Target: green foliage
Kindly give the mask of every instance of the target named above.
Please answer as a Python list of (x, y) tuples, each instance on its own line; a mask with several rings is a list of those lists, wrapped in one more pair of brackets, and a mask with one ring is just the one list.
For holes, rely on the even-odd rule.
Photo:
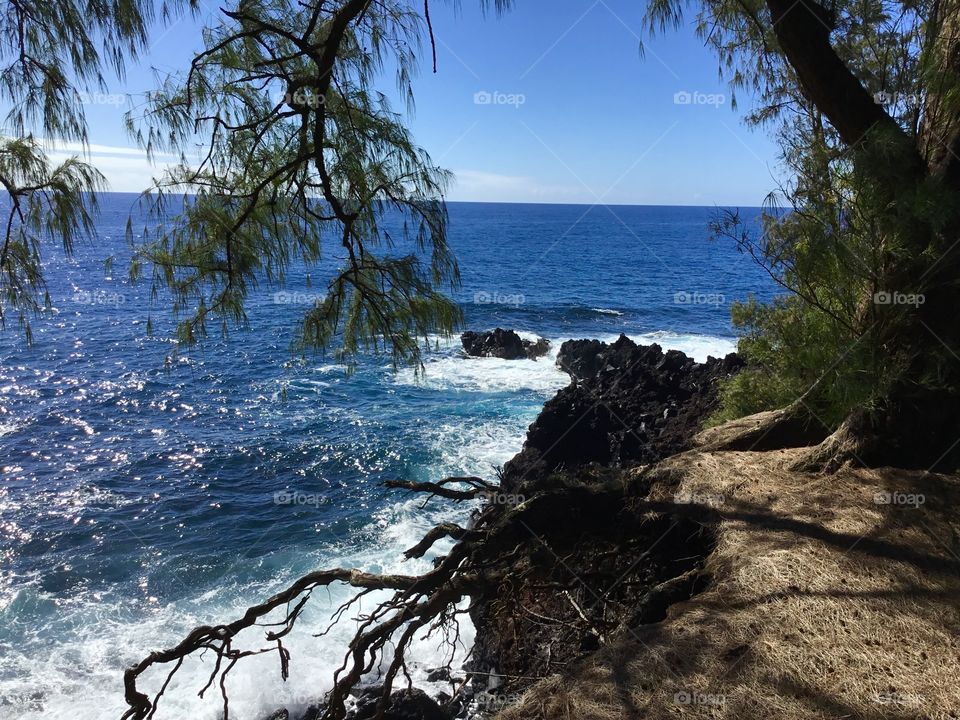
[(783, 296), (768, 304), (760, 303), (754, 299), (735, 305), (732, 312), (734, 324), (740, 335), (738, 351), (748, 363), (747, 368), (727, 382), (721, 390), (720, 408), (709, 421), (712, 425), (758, 412), (785, 407), (801, 398), (804, 405), (824, 426), (833, 429), (844, 419), (852, 408), (869, 405), (881, 393), (887, 382), (880, 375), (882, 368), (876, 365), (866, 336), (859, 341), (844, 333), (838, 333), (836, 323), (828, 315), (813, 308), (797, 296)]
[[(128, 127), (149, 154), (160, 151), (179, 153), (181, 164), (164, 172), (142, 201), (152, 219), (135, 251), (130, 277), (151, 277), (155, 298), (167, 290), (179, 322), (178, 339), (186, 346), (206, 336), (211, 321), (223, 331), (245, 322), (248, 295), (260, 282), (282, 285), (291, 266), (322, 267), (325, 296), (304, 313), (300, 334), (301, 346), (324, 349), (335, 344), (345, 360), (364, 349), (391, 352), (394, 362), (419, 360), (420, 347), (434, 332), (450, 333), (460, 320), (457, 306), (440, 293), (459, 284), (459, 270), (446, 241), (447, 214), (442, 200), (449, 179), (412, 140), (401, 118), (374, 87), (388, 66), (412, 109), (411, 75), (417, 69), (422, 27), (421, 7), (396, 0), (346, 0), (337, 3), (284, 0), (241, 0), (224, 10), (222, 22), (204, 30), (204, 49), (181, 74), (167, 77), (149, 97), (143, 117), (128, 117)], [(17, 139), (5, 141), (0, 176), (10, 202), (1, 264), (4, 309), (14, 309), (22, 316), (43, 306), (42, 242), (57, 238), (68, 252), (75, 238), (92, 233), (96, 191), (103, 188), (103, 177), (76, 158), (55, 169), (28, 133), (36, 129), (55, 141), (87, 139), (83, 94), (105, 88), (105, 71), (122, 75), (124, 62), (142, 50), (157, 9), (164, 20), (190, 3), (158, 4), (136, 0), (103, 4), (59, 0), (34, 5), (13, 1), (0, 21), (0, 96), (11, 106), (5, 122)], [(490, 5), (500, 11), (507, 3), (499, 0)]]
[(31, 338), (29, 316), (49, 303), (41, 267), (41, 250), (43, 242), (49, 238), (58, 238), (68, 254), (76, 241), (93, 236), (96, 207), (96, 192), (103, 189), (104, 179), (98, 171), (75, 158), (71, 158), (58, 165), (53, 165), (33, 138), (19, 139), (0, 139), (0, 183), (7, 194), (0, 199), (0, 214), (3, 229), (0, 241), (0, 327), (5, 325), (10, 309), (15, 313), (29, 342)]
[(9, 0), (0, 14), (0, 99), (11, 106), (5, 120), (6, 133), (25, 138), (31, 131), (42, 131), (47, 138), (85, 141), (87, 136), (83, 105), (83, 93), (105, 89), (105, 70), (122, 75), (125, 61), (136, 56), (147, 44), (149, 26), (158, 8), (164, 18), (181, 8), (178, 3), (155, 3), (150, 0), (131, 0), (78, 2), (74, 0), (45, 0), (41, 2)]
[(785, 180), (768, 200), (762, 232), (752, 235), (736, 213), (720, 215), (713, 226), (714, 236), (731, 239), (763, 267), (786, 293), (766, 306), (753, 300), (733, 308), (733, 322), (741, 334), (739, 348), (749, 367), (725, 387), (714, 423), (800, 401), (828, 427), (834, 427), (855, 407), (872, 406), (911, 368), (913, 382), (942, 382), (943, 368), (956, 361), (944, 347), (931, 347), (924, 328), (918, 329), (928, 369), (917, 378), (917, 305), (876, 302), (888, 292), (923, 297), (955, 282), (956, 266), (940, 261), (954, 241), (960, 210), (956, 193), (916, 169), (953, 131), (951, 118), (960, 116), (960, 79), (949, 66), (955, 50), (957, 4), (954, 0), (910, 2), (845, 0), (808, 6), (829, 31), (829, 48), (893, 121), (874, 124), (855, 146), (846, 146), (797, 75), (796, 63), (816, 64), (824, 56), (788, 59), (779, 44), (774, 6), (767, 0), (729, 0), (691, 4), (676, 0), (650, 0), (646, 22), (653, 33), (680, 26), (691, 8), (698, 33), (718, 54), (721, 72), (735, 93), (750, 93), (756, 104), (747, 121), (770, 129), (779, 144)]
[[(916, 310), (916, 306), (877, 303), (875, 299), (885, 293), (903, 290), (885, 285), (891, 259), (898, 257), (904, 233), (864, 180), (861, 169), (850, 163), (835, 162), (823, 137), (810, 132), (802, 137), (806, 147), (795, 155), (796, 179), (789, 189), (790, 208), (768, 205), (763, 218), (763, 229), (759, 236), (750, 233), (737, 213), (720, 214), (711, 227), (716, 238), (732, 239), (740, 251), (749, 254), (786, 292), (767, 305), (754, 300), (733, 306), (732, 320), (740, 336), (738, 347), (749, 367), (723, 389), (721, 407), (713, 422), (786, 406), (799, 399), (818, 420), (832, 430), (855, 408), (869, 406), (881, 398), (910, 359), (897, 339), (904, 320)], [(922, 296), (923, 285), (908, 290)]]
[[(458, 308), (439, 291), (459, 284), (459, 271), (446, 240), (447, 215), (442, 200), (448, 178), (411, 139), (401, 119), (373, 87), (385, 66), (394, 67), (398, 85), (411, 104), (410, 75), (416, 69), (422, 19), (406, 2), (357, 0), (342, 3), (242, 0), (220, 25), (205, 32), (205, 47), (183, 75), (168, 79), (152, 97), (144, 118), (127, 118), (131, 129), (148, 152), (161, 150), (181, 153), (182, 163), (164, 174), (144, 201), (158, 224), (146, 230), (148, 241), (138, 248), (133, 278), (149, 265), (154, 288), (171, 291), (182, 341), (190, 344), (208, 333), (208, 320), (215, 317), (222, 332), (245, 321), (245, 300), (260, 280), (282, 284), (293, 263), (337, 265), (326, 281), (324, 298), (305, 311), (300, 332), (301, 346), (324, 349), (335, 343), (344, 359), (363, 349), (389, 350), (395, 362), (419, 360), (420, 345), (434, 332), (450, 333), (459, 320)], [(204, 148), (198, 159), (189, 156), (198, 143)], [(173, 198), (184, 206), (171, 213)]]
[[(105, 180), (97, 170), (75, 156), (58, 165), (50, 161), (43, 147), (49, 141), (87, 141), (84, 94), (105, 89), (105, 71), (122, 74), (125, 61), (137, 55), (148, 39), (148, 26), (157, 8), (165, 18), (179, 6), (157, 5), (150, 0), (122, 0), (118, 2), (58, 0), (39, 2), (9, 1), (0, 15), (0, 100), (8, 107), (0, 140), (0, 217), (3, 223), (0, 238), (0, 326), (13, 313), (30, 342), (29, 317), (50, 303), (42, 270), (42, 250), (48, 242), (59, 244), (69, 255), (76, 241), (93, 236), (97, 206), (96, 193), (105, 189)], [(44, 134), (43, 142), (33, 138), (33, 130)]]

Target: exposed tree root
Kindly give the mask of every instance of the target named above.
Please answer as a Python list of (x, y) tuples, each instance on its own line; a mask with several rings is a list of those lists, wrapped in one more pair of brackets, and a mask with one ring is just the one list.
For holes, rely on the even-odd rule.
[[(498, 585), (502, 571), (497, 569), (497, 558), (516, 535), (516, 528), (501, 518), (508, 511), (491, 505), (487, 509), (501, 515), (499, 523), (490, 523), (493, 513), (481, 516), (476, 529), (469, 531), (448, 522), (431, 529), (420, 543), (405, 552), (407, 558), (423, 556), (440, 538), (449, 537), (459, 540), (447, 555), (437, 559), (434, 569), (422, 575), (382, 575), (342, 568), (311, 572), (261, 604), (250, 607), (241, 619), (222, 625), (197, 627), (174, 647), (152, 653), (124, 673), (125, 698), (129, 707), (122, 720), (145, 720), (154, 716), (160, 699), (173, 676), (179, 671), (185, 658), (197, 652), (211, 651), (217, 659), (208, 680), (200, 691), (201, 697), (219, 677), (224, 720), (229, 720), (229, 702), (225, 680), (238, 661), (250, 655), (276, 652), (280, 659), (282, 679), (287, 679), (289, 655), (281, 639), (291, 631), (313, 590), (339, 581), (363, 591), (339, 608), (334, 617), (334, 622), (361, 596), (373, 590), (394, 590), (394, 595), (363, 618), (342, 665), (335, 674), (322, 718), (338, 720), (346, 716), (346, 699), (364, 675), (373, 669), (388, 643), (394, 642), (393, 655), (383, 680), (383, 695), (378, 706), (378, 718), (387, 709), (394, 680), (402, 669), (405, 673), (404, 654), (417, 632), (425, 627), (430, 632), (455, 625), (461, 599)], [(388, 485), (460, 500), (495, 494), (498, 486), (473, 478), (448, 478), (436, 483), (390, 481)], [(237, 634), (255, 625), (272, 626), (264, 638), (274, 646), (252, 650), (239, 650), (232, 645)], [(137, 682), (144, 673), (155, 666), (173, 664), (161, 688), (152, 699), (138, 689)], [(287, 612), (280, 622), (262, 623), (264, 617), (282, 607)], [(456, 482), (470, 486), (464, 490), (448, 487)]]
[(960, 467), (960, 441), (957, 436), (957, 429), (960, 425), (960, 396), (946, 390), (934, 392), (920, 386), (901, 384), (895, 386), (883, 401), (872, 407), (855, 409), (834, 432), (790, 468), (798, 471), (832, 473), (847, 465), (873, 468), (887, 466), (943, 472), (951, 472)]
[[(289, 655), (281, 639), (290, 632), (314, 589), (340, 581), (363, 591), (338, 609), (334, 616), (335, 621), (362, 595), (373, 590), (395, 590), (394, 595), (365, 617), (349, 646), (344, 663), (335, 674), (334, 685), (327, 699), (323, 717), (336, 720), (346, 717), (346, 698), (362, 677), (374, 667), (384, 648), (397, 635), (392, 659), (383, 680), (383, 696), (378, 707), (378, 718), (387, 707), (394, 679), (404, 667), (404, 653), (417, 631), (426, 626), (438, 627), (456, 623), (457, 605), (462, 599), (487, 584), (496, 582), (495, 574), (465, 560), (487, 534), (480, 531), (469, 532), (455, 525), (443, 524), (430, 531), (422, 541), (405, 553), (407, 557), (421, 557), (441, 537), (451, 537), (460, 540), (447, 556), (439, 559), (434, 569), (422, 575), (384, 575), (340, 568), (309, 573), (264, 602), (248, 608), (243, 617), (229, 624), (196, 627), (175, 647), (152, 653), (124, 673), (125, 700), (129, 706), (122, 720), (145, 720), (154, 716), (160, 699), (173, 676), (179, 671), (185, 658), (197, 652), (212, 651), (217, 659), (208, 680), (199, 693), (202, 697), (219, 676), (224, 720), (229, 720), (229, 698), (225, 684), (227, 676), (239, 660), (250, 655), (277, 652), (280, 659), (282, 679), (287, 680)], [(437, 483), (410, 483), (394, 481), (390, 485), (461, 500), (496, 491), (496, 487), (478, 478), (448, 478)], [(276, 646), (253, 650), (239, 650), (233, 646), (233, 639), (242, 631), (257, 624), (278, 628), (267, 632), (265, 639)], [(150, 667), (174, 663), (161, 688), (152, 699), (137, 688), (137, 681)], [(260, 623), (262, 619), (278, 608), (286, 608), (285, 617), (278, 623)], [(470, 489), (459, 491), (448, 486), (457, 482), (468, 484)]]
[[(397, 480), (389, 480), (384, 483), (385, 487), (392, 488), (405, 489), (417, 492), (425, 492), (438, 496), (459, 501), (475, 499), (495, 493), (499, 490), (499, 486), (490, 483), (478, 477), (470, 476), (466, 477), (449, 477), (436, 482), (420, 482)], [(470, 486), (467, 490), (446, 487), (455, 483), (462, 483)]]
[(422, 540), (415, 545), (404, 552), (404, 556), (408, 559), (422, 557), (440, 539), (447, 537), (457, 540), (461, 540), (468, 536), (476, 537), (478, 533), (473, 533), (453, 523), (444, 523), (434, 527), (426, 534)]
[[(456, 621), (456, 615), (466, 611), (456, 609), (456, 605), (466, 596), (497, 580), (496, 574), (479, 571), (460, 571), (458, 566), (466, 550), (465, 544), (455, 556), (448, 556), (434, 571), (418, 576), (368, 574), (355, 570), (337, 569), (314, 572), (302, 577), (286, 589), (260, 604), (249, 608), (241, 619), (225, 625), (197, 627), (174, 647), (151, 654), (126, 671), (124, 676), (125, 698), (130, 707), (122, 717), (126, 720), (143, 720), (154, 716), (161, 696), (186, 657), (200, 651), (212, 651), (217, 659), (207, 682), (199, 693), (202, 697), (218, 678), (223, 700), (223, 717), (227, 720), (230, 715), (226, 678), (238, 661), (247, 656), (275, 652), (279, 654), (282, 679), (287, 680), (290, 653), (283, 647), (282, 638), (290, 632), (314, 589), (340, 581), (365, 592), (377, 589), (395, 589), (395, 594), (364, 618), (356, 635), (350, 643), (345, 661), (334, 677), (334, 686), (327, 698), (323, 718), (339, 720), (345, 717), (347, 696), (364, 675), (372, 670), (389, 641), (394, 641), (393, 657), (383, 679), (383, 692), (377, 718), (386, 710), (396, 674), (405, 669), (404, 654), (417, 631), (429, 625), (437, 627)], [(233, 639), (241, 631), (255, 625), (279, 627), (267, 632), (265, 639), (276, 646), (253, 650), (240, 650), (233, 647)], [(137, 688), (137, 681), (150, 667), (174, 663), (160, 691), (151, 699)], [(260, 623), (270, 612), (286, 606), (286, 616), (278, 623)], [(343, 604), (334, 616), (339, 617), (360, 595)]]
[(671, 578), (653, 587), (639, 602), (636, 610), (623, 625), (624, 629), (628, 630), (637, 626), (662, 620), (665, 616), (669, 606), (692, 596), (698, 588), (706, 587), (711, 578), (699, 567), (687, 571), (677, 577)]
[(846, 466), (855, 466), (868, 465), (875, 454), (874, 449), (879, 440), (870, 430), (869, 423), (866, 422), (861, 414), (857, 413), (847, 418), (838, 429), (813, 448), (809, 452), (791, 465), (790, 469), (800, 472), (827, 473), (834, 473)]
[[(371, 589), (395, 589), (399, 596), (411, 589), (421, 578), (415, 576), (367, 574), (357, 570), (335, 569), (313, 572), (301, 577), (289, 587), (260, 604), (248, 608), (243, 617), (229, 624), (212, 626), (197, 626), (175, 647), (152, 653), (124, 673), (125, 700), (130, 707), (122, 717), (140, 720), (154, 716), (160, 697), (186, 657), (199, 650), (212, 650), (218, 658), (210, 678), (200, 692), (201, 696), (211, 687), (219, 672), (221, 689), (228, 673), (241, 657), (273, 651), (273, 648), (250, 651), (235, 650), (232, 646), (232, 640), (239, 632), (256, 624), (258, 620), (280, 606), (287, 606), (287, 614), (282, 622), (275, 624), (282, 629), (266, 632), (266, 641), (275, 643), (281, 659), (282, 674), (285, 680), (289, 655), (282, 645), (282, 638), (289, 633), (313, 589), (339, 581), (358, 588)], [(141, 674), (154, 665), (170, 663), (175, 660), (176, 664), (152, 702), (148, 696), (137, 689), (136, 683)], [(224, 690), (224, 718), (228, 717), (229, 711), (227, 695)], [(221, 669), (224, 659), (228, 662), (226, 668)]]
[(829, 433), (829, 429), (815, 417), (801, 399), (786, 408), (760, 413), (729, 422), (723, 425), (705, 430), (696, 436), (695, 443), (702, 451), (763, 451), (810, 446), (821, 442)]
[[(384, 661), (387, 670), (377, 679), (382, 685), (375, 718), (384, 717), (395, 681), (402, 671), (410, 684), (404, 657), (417, 633), (445, 632), (451, 646), (459, 639), (458, 616), (471, 611), (461, 607), (461, 601), (496, 598), (517, 614), (542, 626), (547, 633), (562, 627), (567, 638), (556, 640), (565, 657), (582, 649), (578, 637), (585, 633), (599, 640), (622, 624), (645, 622), (694, 587), (700, 576), (683, 540), (701, 535), (702, 511), (694, 506), (649, 501), (623, 492), (583, 486), (546, 491), (515, 507), (490, 502), (481, 512), (471, 530), (446, 522), (430, 530), (421, 542), (404, 552), (407, 557), (422, 557), (438, 540), (449, 537), (457, 540), (448, 553), (436, 559), (433, 569), (421, 575), (384, 575), (340, 568), (309, 573), (264, 602), (249, 608), (241, 618), (228, 624), (196, 627), (176, 646), (150, 654), (124, 673), (125, 698), (129, 707), (122, 720), (147, 720), (155, 715), (160, 699), (188, 656), (212, 652), (215, 662), (200, 691), (201, 696), (216, 684), (222, 698), (224, 720), (230, 717), (227, 677), (239, 661), (254, 654), (277, 653), (282, 679), (288, 678), (290, 655), (282, 639), (292, 631), (314, 589), (338, 582), (360, 591), (337, 609), (327, 630), (363, 596), (375, 590), (393, 590), (393, 595), (362, 617), (319, 716), (325, 720), (341, 720), (346, 716), (348, 697), (365, 676)], [(475, 478), (449, 479), (436, 483), (390, 483), (395, 486), (459, 500), (497, 492), (497, 486)], [(237, 634), (254, 626), (266, 627), (265, 647), (244, 650), (234, 645)], [(151, 697), (137, 687), (142, 676), (161, 666), (169, 666), (161, 688)], [(557, 601), (523, 600), (539, 588)], [(684, 576), (672, 582), (662, 569), (676, 566)], [(280, 609), (285, 613), (279, 621), (267, 622), (267, 615)], [(657, 542), (664, 556), (645, 560)], [(465, 491), (449, 487), (458, 481), (471, 487)], [(628, 618), (628, 609), (644, 611)], [(598, 590), (584, 591), (584, 581)], [(638, 607), (629, 598), (640, 597)]]

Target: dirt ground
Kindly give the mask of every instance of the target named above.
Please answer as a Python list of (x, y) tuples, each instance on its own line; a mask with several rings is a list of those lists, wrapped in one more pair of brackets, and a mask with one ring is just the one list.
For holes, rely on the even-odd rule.
[(787, 470), (800, 450), (757, 452), (688, 452), (659, 463), (651, 499), (710, 504), (720, 515), (715, 547), (705, 566), (712, 579), (707, 589), (670, 608), (664, 621), (628, 629), (582, 661), (537, 683), (513, 706), (499, 714), (500, 720), (631, 720), (635, 718), (714, 718), (780, 720), (820, 718), (960, 718), (960, 478), (935, 474), (888, 469), (872, 470), (844, 469), (833, 475), (811, 475)]

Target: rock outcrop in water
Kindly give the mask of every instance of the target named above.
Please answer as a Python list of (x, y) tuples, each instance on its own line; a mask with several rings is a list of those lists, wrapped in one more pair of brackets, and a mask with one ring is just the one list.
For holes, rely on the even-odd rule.
[(743, 367), (743, 361), (734, 353), (700, 363), (675, 350), (664, 352), (659, 345), (640, 346), (623, 335), (614, 343), (608, 345), (595, 340), (567, 341), (561, 347), (556, 363), (571, 375), (571, 383), (548, 402), (529, 429), (523, 450), (506, 465), (503, 483), (506, 491), (515, 492), (559, 469), (572, 469), (593, 463), (617, 466), (653, 462), (689, 448), (692, 439), (717, 404), (719, 384)]
[(550, 342), (542, 337), (534, 341), (522, 339), (515, 331), (497, 328), (490, 331), (479, 332), (469, 331), (463, 333), (461, 339), (464, 349), (469, 356), (478, 357), (494, 357), (504, 359), (535, 359), (544, 355), (550, 350)]

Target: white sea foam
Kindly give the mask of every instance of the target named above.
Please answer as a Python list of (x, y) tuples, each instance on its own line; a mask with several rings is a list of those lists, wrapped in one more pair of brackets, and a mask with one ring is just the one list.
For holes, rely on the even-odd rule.
[[(417, 543), (428, 529), (441, 521), (462, 522), (470, 507), (435, 501), (424, 507), (420, 497), (392, 503), (375, 512), (368, 527), (355, 537), (306, 553), (289, 551), (243, 562), (257, 566), (262, 582), (237, 586), (226, 571), (222, 585), (165, 606), (139, 605), (117, 596), (85, 595), (65, 603), (23, 585), (15, 598), (0, 609), (0, 628), (14, 622), (42, 628), (42, 635), (25, 647), (9, 643), (7, 634), (0, 629), (0, 652), (5, 657), (0, 672), (0, 720), (89, 720), (118, 717), (124, 712), (122, 671), (149, 651), (171, 646), (194, 626), (239, 618), (247, 607), (282, 589), (298, 575), (320, 567), (356, 567), (370, 572), (419, 573), (432, 569), (432, 557), (449, 549), (449, 541), (439, 543), (428, 557), (403, 562), (402, 551)], [(334, 671), (343, 663), (345, 650), (357, 626), (351, 619), (370, 610), (389, 593), (374, 593), (366, 597), (322, 638), (311, 635), (327, 627), (331, 613), (354, 594), (341, 585), (314, 593), (294, 631), (283, 640), (291, 655), (291, 673), (287, 682), (281, 682), (276, 653), (246, 658), (231, 671), (227, 681), (232, 711), (237, 717), (258, 720), (281, 706), (300, 711), (330, 688)], [(431, 475), (474, 474), (488, 477), (519, 449), (531, 416), (438, 424), (425, 430), (424, 442), (435, 449), (437, 460), (431, 467)], [(156, 717), (213, 720), (223, 712), (217, 686), (202, 699), (196, 695), (212, 668), (212, 656), (203, 661), (188, 660), (164, 694)], [(426, 670), (448, 661), (451, 649), (440, 634), (425, 639), (418, 633), (409, 665), (415, 684), (429, 691), (451, 690), (443, 683), (426, 683)], [(454, 668), (461, 665), (473, 643), (474, 629), (466, 616), (461, 616)], [(240, 634), (237, 647), (266, 647), (261, 627)], [(158, 668), (141, 682), (141, 690), (156, 692), (166, 673)], [(42, 653), (35, 643), (45, 644)]]
[[(369, 530), (377, 540), (361, 547), (348, 543), (341, 548), (325, 548), (308, 554), (292, 553), (247, 561), (261, 566), (265, 581), (238, 588), (225, 578), (223, 587), (195, 598), (155, 608), (141, 608), (131, 615), (129, 599), (86, 596), (65, 604), (26, 587), (0, 611), (0, 623), (30, 623), (42, 630), (45, 653), (32, 643), (25, 648), (7, 643), (0, 633), (0, 651), (5, 659), (0, 674), (0, 719), (89, 720), (120, 717), (125, 709), (122, 686), (123, 669), (150, 651), (171, 646), (195, 625), (240, 618), (246, 608), (278, 591), (299, 574), (319, 567), (354, 566), (370, 572), (422, 573), (431, 568), (431, 557), (402, 563), (402, 550), (415, 544), (432, 525), (443, 520), (463, 521), (464, 506), (421, 510), (421, 497), (391, 505), (376, 512)], [(342, 664), (347, 645), (357, 626), (351, 619), (389, 596), (388, 592), (370, 594), (324, 637), (312, 637), (328, 625), (331, 613), (353, 593), (343, 586), (316, 592), (298, 622), (298, 629), (283, 639), (291, 655), (291, 676), (282, 683), (276, 653), (245, 658), (228, 675), (231, 715), (256, 720), (283, 706), (302, 710), (330, 687), (334, 671)], [(187, 661), (163, 696), (156, 718), (214, 719), (223, 712), (218, 687), (199, 699), (197, 693), (213, 667), (211, 655)], [(420, 633), (413, 647), (411, 668), (416, 684), (426, 687), (425, 670), (447, 661), (450, 649), (439, 635), (423, 640)], [(268, 647), (261, 628), (241, 632), (234, 645), (247, 648)], [(474, 639), (470, 622), (461, 622), (457, 662), (462, 662)], [(155, 692), (165, 677), (165, 669), (156, 669), (142, 683), (142, 690)]]
[(472, 475), (488, 478), (492, 477), (492, 469), (501, 466), (520, 450), (529, 424), (534, 418), (534, 412), (529, 415), (516, 415), (500, 420), (492, 420), (467, 426), (448, 423), (441, 424), (431, 431), (431, 443), (437, 448), (443, 475)]
[[(522, 391), (533, 391), (548, 397), (568, 383), (570, 378), (556, 367), (556, 357), (562, 343), (570, 338), (550, 338), (551, 348), (548, 354), (536, 360), (504, 360), (497, 358), (469, 358), (448, 344), (439, 356), (427, 359), (424, 372), (418, 377), (412, 369), (405, 369), (396, 374), (394, 382), (405, 385), (417, 385), (436, 390), (456, 390), (479, 393), (496, 393)], [(715, 336), (656, 331), (656, 332), (628, 335), (633, 341), (644, 345), (657, 343), (666, 350), (672, 349), (681, 351), (699, 362), (705, 361), (708, 356), (721, 357), (736, 350), (736, 339)], [(620, 335), (610, 334), (595, 337), (604, 342), (613, 343)], [(534, 341), (539, 337), (535, 332), (517, 332), (524, 339)]]
[[(569, 377), (556, 367), (556, 354), (560, 346), (554, 342), (548, 354), (535, 360), (505, 360), (497, 358), (486, 358), (466, 357), (460, 352), (430, 359), (425, 364), (425, 370), (418, 378), (412, 369), (405, 369), (398, 372), (394, 380), (398, 384), (411, 385), (416, 384), (430, 389), (493, 393), (523, 391), (534, 391), (547, 397), (569, 383)], [(520, 333), (524, 339), (536, 339), (536, 335), (529, 333)]]
[(601, 314), (615, 316), (622, 316), (625, 314), (622, 312), (617, 310), (605, 308), (591, 308), (592, 311)]
[[(656, 343), (666, 350), (679, 350), (699, 362), (704, 362), (708, 356), (723, 357), (729, 353), (736, 351), (736, 338), (689, 334), (680, 334), (667, 331), (655, 332), (628, 336), (635, 342), (639, 344), (647, 344)], [(607, 342), (614, 342), (618, 336), (611, 336), (602, 339)]]

